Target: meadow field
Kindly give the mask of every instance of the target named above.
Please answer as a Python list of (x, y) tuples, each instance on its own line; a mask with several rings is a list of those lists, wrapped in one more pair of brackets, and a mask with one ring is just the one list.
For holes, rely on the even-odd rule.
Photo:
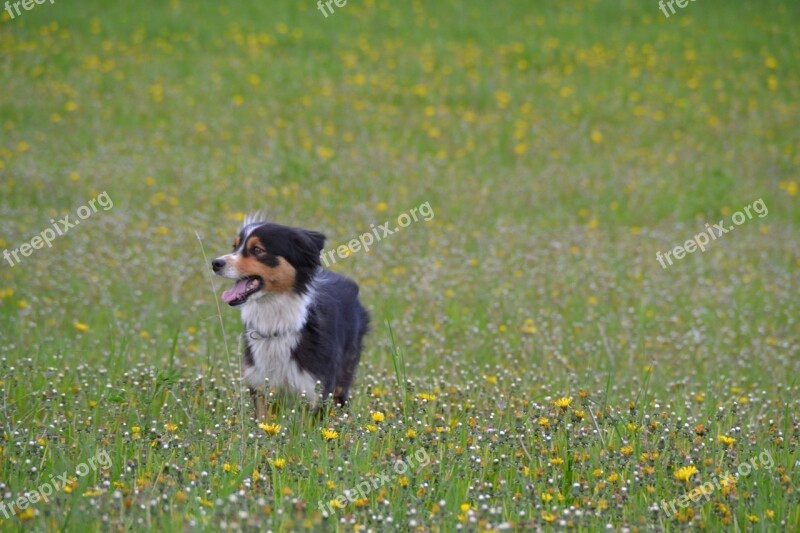
[[(0, 333), (0, 531), (686, 531), (800, 531), (800, 4), (795, 1), (695, 0), (665, 16), (656, 0), (495, 0), (349, 0), (323, 14), (314, 0), (260, 2), (29, 0), (0, 12)], [(219, 297), (231, 283), (211, 276), (208, 260), (227, 252), (245, 215), (261, 208), (275, 222), (322, 231), (336, 257), (330, 268), (357, 281), (373, 320), (350, 404), (317, 420), (305, 409), (279, 404), (272, 420), (259, 424), (239, 379), (241, 320)], [(338, 248), (385, 224), (396, 229), (364, 250)], [(431, 215), (403, 223), (423, 208)]]

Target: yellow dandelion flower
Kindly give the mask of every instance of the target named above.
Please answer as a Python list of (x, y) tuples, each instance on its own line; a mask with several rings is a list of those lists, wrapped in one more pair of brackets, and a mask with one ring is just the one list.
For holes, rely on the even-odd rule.
[(375, 207), (376, 211), (381, 213), (387, 211), (389, 207), (387, 203), (381, 201), (377, 203)]
[(598, 144), (602, 143), (604, 139), (603, 134), (598, 130), (596, 129), (591, 132), (590, 137), (592, 142), (596, 144)]
[(436, 400), (436, 395), (425, 393), (420, 393), (416, 396), (419, 400), (428, 401), (430, 402)]
[(276, 468), (280, 469), (284, 468), (286, 464), (286, 460), (283, 458), (276, 458), (269, 463)]
[(688, 482), (692, 476), (698, 472), (697, 468), (693, 465), (689, 465), (691, 466), (683, 467), (677, 470), (674, 475), (676, 479), (680, 481), (684, 481)]
[(554, 401), (553, 404), (554, 406), (564, 410), (568, 409), (570, 406), (572, 401), (572, 397), (563, 397), (559, 399)]
[(84, 333), (88, 331), (90, 327), (86, 324), (77, 321), (73, 323), (73, 327), (80, 332)]
[(264, 431), (269, 435), (276, 435), (282, 428), (282, 426), (278, 424), (269, 424), (261, 423), (257, 426)]
[(178, 425), (174, 423), (169, 423), (164, 425), (165, 429), (169, 432), (174, 432), (178, 429)]
[(377, 432), (378, 428), (377, 426), (370, 424), (369, 424), (365, 426), (365, 430), (371, 433)]
[(385, 417), (383, 413), (379, 412), (374, 412), (371, 417), (374, 422), (379, 423), (384, 421)]
[(321, 432), (324, 439), (328, 441), (335, 440), (339, 438), (339, 433), (334, 430), (329, 429), (325, 428), (322, 428)]
[(409, 429), (406, 433), (406, 437), (410, 439), (412, 439), (416, 438), (416, 431), (413, 429)]
[(736, 439), (734, 438), (723, 435), (718, 435), (718, 441), (723, 444), (731, 448), (736, 441)]
[(334, 500), (330, 500), (329, 505), (330, 508), (335, 509), (344, 509), (346, 504), (339, 501), (339, 499), (332, 499)]
[(550, 429), (550, 424), (548, 419), (546, 418), (541, 418), (537, 421), (538, 425), (546, 429)]
[(327, 147), (321, 146), (316, 149), (317, 155), (322, 159), (326, 161), (330, 159), (334, 156), (334, 151)]

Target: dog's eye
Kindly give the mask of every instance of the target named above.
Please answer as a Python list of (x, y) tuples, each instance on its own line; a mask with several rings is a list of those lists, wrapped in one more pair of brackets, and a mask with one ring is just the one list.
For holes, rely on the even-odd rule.
[(254, 247), (251, 249), (251, 253), (255, 255), (260, 255), (265, 253), (265, 250), (259, 247)]

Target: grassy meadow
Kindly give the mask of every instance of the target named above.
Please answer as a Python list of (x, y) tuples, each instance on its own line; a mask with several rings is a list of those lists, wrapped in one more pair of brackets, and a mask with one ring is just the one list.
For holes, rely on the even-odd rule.
[[(325, 18), (313, 0), (258, 2), (54, 0), (13, 16), (0, 11), (0, 251), (21, 250), (17, 261), (0, 258), (0, 506), (0, 531), (599, 531), (798, 531), (800, 521), (800, 3), (789, 1), (692, 1), (667, 19), (654, 0), (487, 1), (473, 0), (350, 0)], [(373, 319), (351, 404), (316, 421), (303, 409), (280, 405), (267, 425), (253, 422), (251, 401), (239, 382), (241, 318), (219, 298), (230, 282), (209, 276), (208, 260), (227, 252), (245, 214), (263, 208), (275, 222), (323, 231), (332, 250), (426, 203), (433, 213), (331, 266), (357, 281)], [(664, 268), (656, 258), (719, 222), (733, 228), (738, 212), (760, 200), (767, 210)], [(31, 240), (67, 216), (80, 223), (45, 245)], [(90, 200), (111, 200), (82, 219)], [(46, 500), (32, 501), (46, 483), (55, 488)]]

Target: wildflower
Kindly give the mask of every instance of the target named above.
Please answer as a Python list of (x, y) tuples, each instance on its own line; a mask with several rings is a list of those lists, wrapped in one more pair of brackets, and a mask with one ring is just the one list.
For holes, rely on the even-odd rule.
[(553, 402), (554, 406), (559, 408), (563, 410), (565, 410), (569, 408), (572, 401), (572, 397), (563, 397)]
[(86, 324), (77, 321), (73, 323), (73, 327), (80, 332), (84, 333), (88, 331), (90, 327)]
[(379, 412), (374, 412), (371, 417), (374, 422), (379, 423), (384, 421), (385, 417), (383, 413)]
[(327, 161), (328, 160), (333, 157), (334, 153), (334, 151), (327, 147), (321, 146), (319, 147), (318, 147), (316, 151), (318, 156), (322, 159)]
[(550, 429), (550, 424), (548, 419), (546, 418), (540, 418), (538, 421), (538, 425), (544, 428), (545, 429)]
[(339, 433), (333, 430), (325, 428), (322, 428), (322, 435), (324, 439), (328, 441), (333, 440), (335, 440), (339, 438)]
[(718, 438), (719, 442), (731, 448), (736, 441), (736, 439), (734, 438), (723, 435), (718, 435)]
[(423, 393), (419, 393), (416, 397), (420, 400), (427, 401), (432, 401), (436, 400), (436, 396), (432, 394)]
[(281, 469), (284, 468), (286, 464), (286, 460), (282, 458), (277, 458), (271, 461), (269, 463), (277, 469)]
[(406, 433), (407, 438), (412, 439), (416, 438), (416, 431), (413, 429), (409, 429)]
[(371, 433), (377, 432), (378, 428), (377, 426), (370, 424), (369, 424), (365, 426), (365, 430)]
[(345, 506), (345, 504), (340, 502), (339, 499), (334, 499), (329, 502), (329, 507), (333, 509), (343, 509)]
[(281, 425), (277, 424), (272, 424), (260, 423), (259, 428), (263, 430), (268, 435), (274, 435), (278, 434), (282, 427)]
[(691, 477), (698, 472), (696, 467), (693, 465), (681, 468), (676, 471), (674, 475), (677, 480), (684, 481), (688, 482)]

